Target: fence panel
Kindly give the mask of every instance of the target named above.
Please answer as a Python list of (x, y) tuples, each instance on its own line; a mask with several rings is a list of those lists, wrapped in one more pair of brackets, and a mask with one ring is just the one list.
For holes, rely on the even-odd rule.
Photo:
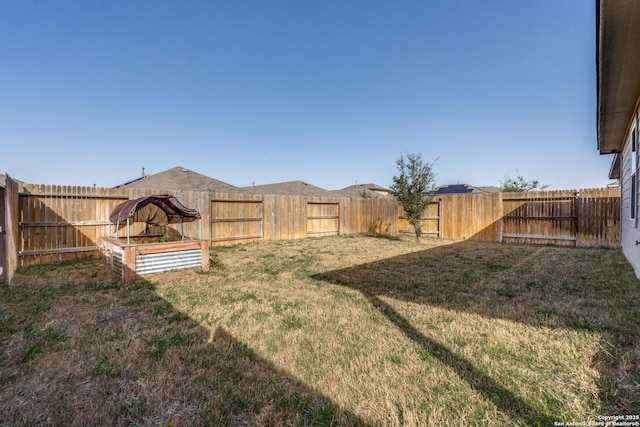
[(334, 235), (340, 233), (340, 203), (337, 201), (318, 201), (307, 200), (307, 207), (306, 215), (307, 227), (306, 234), (310, 236), (325, 235)]
[(285, 240), (298, 239), (307, 237), (307, 223), (306, 218), (307, 198), (303, 196), (273, 195), (264, 195), (264, 211), (268, 214), (268, 218), (265, 217), (265, 226), (264, 240)]
[(24, 184), (19, 199), (20, 218), (18, 222), (20, 246), (16, 249), (22, 266), (46, 264), (56, 261), (97, 256), (100, 238), (109, 234), (109, 224), (108, 215), (117, 204), (127, 199), (123, 190), (86, 187), (59, 186)]
[(503, 195), (503, 228), (501, 240), (505, 242), (550, 244), (569, 246), (576, 246), (578, 238), (577, 219), (578, 219), (577, 202), (578, 193), (572, 189), (568, 191), (544, 191), (532, 193), (516, 193)]
[(440, 200), (442, 214), (441, 237), (452, 239), (468, 239), (484, 241), (498, 241), (500, 230), (501, 204), (499, 193), (491, 194), (455, 194), (438, 196), (436, 200)]
[(620, 226), (619, 222), (620, 190), (616, 188), (605, 188), (601, 189), (569, 190), (522, 193), (506, 193), (502, 194), (503, 209), (501, 241), (524, 243), (545, 243), (568, 246), (617, 248), (620, 244)]
[(264, 238), (263, 231), (263, 217), (264, 213), (263, 200), (259, 199), (245, 199), (215, 198), (211, 200), (211, 243), (224, 242), (231, 242), (261, 240)]
[(577, 228), (578, 230), (578, 246), (585, 247), (597, 247), (616, 248), (620, 247), (620, 193), (619, 189), (607, 189), (594, 189), (580, 190), (577, 208), (578, 216)]
[(340, 201), (340, 234), (364, 233), (397, 235), (397, 203), (395, 199), (389, 198), (342, 198)]

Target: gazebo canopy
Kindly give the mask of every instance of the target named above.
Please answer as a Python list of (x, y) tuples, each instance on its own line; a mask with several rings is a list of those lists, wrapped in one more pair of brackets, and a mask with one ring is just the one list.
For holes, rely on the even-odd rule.
[(158, 226), (195, 221), (201, 218), (199, 212), (195, 209), (186, 207), (178, 201), (176, 197), (168, 195), (152, 195), (124, 202), (118, 205), (111, 213), (109, 218), (112, 223), (126, 223), (128, 218), (130, 222), (142, 222), (149, 225)]

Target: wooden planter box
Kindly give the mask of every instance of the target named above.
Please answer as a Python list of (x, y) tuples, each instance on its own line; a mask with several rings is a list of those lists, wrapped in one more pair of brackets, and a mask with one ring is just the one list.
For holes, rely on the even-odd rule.
[(107, 263), (120, 275), (122, 283), (129, 283), (139, 277), (173, 270), (194, 268), (209, 271), (209, 246), (207, 240), (186, 240), (163, 243), (150, 243), (136, 242), (133, 237), (130, 244), (116, 239), (104, 239), (102, 245), (103, 254)]

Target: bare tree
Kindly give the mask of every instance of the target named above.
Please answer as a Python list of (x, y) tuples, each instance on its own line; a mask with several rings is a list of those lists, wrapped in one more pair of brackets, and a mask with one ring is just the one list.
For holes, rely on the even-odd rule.
[(543, 190), (549, 187), (549, 185), (541, 183), (538, 178), (534, 179), (526, 179), (516, 168), (517, 175), (514, 179), (507, 174), (501, 184), (500, 188), (502, 192), (523, 192), (539, 190)]

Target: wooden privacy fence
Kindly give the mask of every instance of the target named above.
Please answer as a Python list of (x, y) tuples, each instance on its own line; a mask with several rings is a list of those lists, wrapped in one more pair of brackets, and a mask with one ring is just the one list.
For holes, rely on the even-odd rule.
[(436, 198), (441, 204), (441, 236), (446, 238), (502, 242), (566, 245), (582, 247), (595, 247), (618, 248), (620, 244), (620, 190), (616, 188), (549, 191), (519, 193), (463, 194), (440, 196)]
[(618, 247), (619, 221), (619, 196), (611, 196), (618, 192), (607, 189), (590, 189), (592, 190), (541, 192), (529, 194), (502, 195), (503, 211), (500, 241), (513, 241), (523, 243), (548, 243), (592, 247), (590, 246)]
[[(202, 220), (184, 225), (184, 235), (206, 239), (213, 245), (259, 240), (285, 240), (319, 236), (368, 232), (393, 235), (414, 233), (402, 209), (393, 198), (356, 199), (331, 197), (325, 198), (318, 197), (126, 189), (114, 189), (45, 185), (19, 184), (8, 177), (5, 187), (0, 193), (0, 280), (9, 281), (17, 266), (44, 264), (69, 259), (94, 256), (98, 253), (102, 237), (113, 235), (116, 231), (107, 218), (115, 206), (124, 201), (154, 194), (173, 194), (201, 212)], [(524, 193), (460, 194), (437, 196), (423, 214), (423, 229), (425, 236), (500, 242), (547, 243), (585, 247), (619, 247), (620, 229), (620, 189), (594, 189)], [(137, 224), (132, 227), (132, 234), (142, 234), (145, 225)], [(117, 235), (124, 236), (126, 231), (122, 228)]]

